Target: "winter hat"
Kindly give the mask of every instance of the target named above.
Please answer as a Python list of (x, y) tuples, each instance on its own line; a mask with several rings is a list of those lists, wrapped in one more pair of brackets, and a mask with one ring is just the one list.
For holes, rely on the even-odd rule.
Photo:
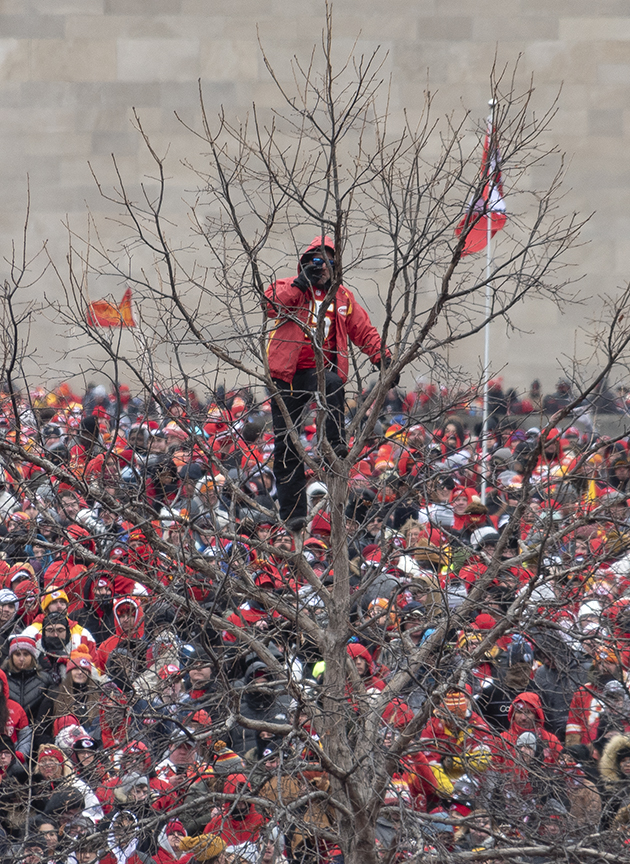
[(226, 854), (234, 856), (233, 858), (229, 859), (237, 864), (255, 864), (262, 859), (259, 858), (259, 850), (257, 844), (251, 841), (246, 841), (239, 844), (227, 846), (225, 850)]
[(60, 749), (54, 746), (46, 745), (39, 751), (37, 759), (38, 763), (42, 761), (45, 758), (53, 758), (63, 765), (65, 761), (64, 755)]
[(187, 832), (181, 821), (178, 819), (171, 819), (167, 824), (165, 828), (165, 833), (167, 836), (173, 833), (177, 832), (181, 833), (185, 836), (187, 836)]
[(496, 449), (491, 455), (489, 459), (493, 462), (498, 462), (507, 463), (511, 460), (512, 456), (512, 451), (507, 447)]
[(136, 772), (130, 772), (121, 779), (120, 788), (123, 794), (127, 796), (133, 788), (143, 785), (149, 786), (149, 782), (147, 777)]
[(311, 534), (326, 534), (330, 535), (331, 531), (330, 515), (327, 513), (319, 510), (315, 515), (311, 523), (311, 529), (310, 527)]
[(55, 791), (48, 800), (44, 812), (47, 815), (61, 815), (72, 809), (78, 809), (83, 810), (85, 807), (84, 795), (80, 792), (78, 788), (70, 786), (59, 791)]
[(601, 662), (605, 661), (619, 665), (620, 663), (620, 659), (613, 647), (602, 643), (597, 649), (596, 654), (596, 659)]
[(243, 760), (222, 741), (216, 741), (214, 748), (215, 753), (213, 766), (216, 773), (227, 775), (241, 773), (245, 768)]
[(464, 719), (469, 714), (470, 710), (468, 701), (464, 694), (456, 691), (450, 691), (442, 700), (441, 707), (457, 718)]
[(80, 725), (78, 719), (72, 713), (56, 718), (53, 725), (53, 734), (56, 736), (66, 728)]
[(508, 668), (516, 664), (526, 664), (531, 666), (533, 662), (534, 656), (532, 645), (521, 637), (514, 637), (507, 649), (507, 654)]
[(485, 631), (491, 630), (497, 623), (496, 619), (491, 615), (487, 613), (480, 613), (474, 620), (473, 624), (477, 629)]
[(89, 650), (86, 645), (79, 645), (76, 649), (71, 652), (70, 657), (66, 664), (67, 671), (76, 668), (86, 672), (88, 675), (92, 671), (93, 665)]
[(212, 726), (212, 719), (210, 715), (206, 710), (202, 709), (198, 709), (187, 718), (187, 722), (196, 723), (202, 726)]
[(92, 738), (88, 736), (78, 738), (74, 743), (72, 748), (75, 752), (78, 751), (92, 751), (97, 749), (98, 745), (96, 741)]
[(16, 594), (11, 590), (7, 588), (2, 588), (0, 591), (0, 604), (5, 605), (3, 604), (13, 603), (17, 612), (19, 600)]
[(11, 656), (15, 651), (22, 650), (26, 651), (36, 659), (38, 652), (36, 643), (33, 638), (21, 634), (15, 636), (10, 639), (9, 648), (9, 656)]
[(48, 607), (54, 600), (60, 599), (64, 600), (68, 605), (69, 601), (68, 596), (64, 590), (53, 588), (53, 590), (46, 593), (42, 596), (40, 603), (42, 612), (45, 614)]
[(264, 750), (262, 754), (262, 759), (269, 760), (281, 754), (281, 746), (280, 742), (274, 741), (269, 741), (267, 746)]
[(538, 740), (535, 734), (530, 731), (526, 731), (519, 735), (515, 743), (516, 748), (530, 747), (535, 749), (537, 745)]

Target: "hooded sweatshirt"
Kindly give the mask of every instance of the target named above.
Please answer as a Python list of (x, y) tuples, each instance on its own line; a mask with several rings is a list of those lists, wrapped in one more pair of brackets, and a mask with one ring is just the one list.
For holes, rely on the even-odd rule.
[[(513, 753), (518, 737), (525, 732), (532, 732), (541, 742), (543, 746), (543, 757), (545, 762), (549, 764), (556, 763), (562, 750), (562, 746), (556, 736), (544, 728), (545, 719), (539, 695), (535, 693), (524, 692), (518, 695), (513, 701), (508, 712), (509, 729), (501, 734), (501, 739), (508, 744), (508, 752)], [(533, 729), (528, 729), (519, 725), (515, 720), (515, 706), (519, 703), (524, 703), (535, 712), (535, 723)]]
[(174, 864), (179, 861), (179, 864), (186, 864), (192, 858), (194, 853), (185, 853), (179, 858), (171, 845), (167, 832), (171, 823), (167, 823), (162, 829), (158, 837), (158, 841), (159, 849), (152, 859), (158, 864)]
[(347, 653), (353, 660), (358, 657), (363, 658), (366, 662), (367, 666), (367, 670), (365, 674), (362, 678), (366, 690), (374, 689), (382, 691), (385, 687), (385, 682), (377, 675), (377, 668), (368, 649), (364, 645), (357, 643), (349, 643), (346, 649)]
[[(136, 643), (144, 638), (144, 611), (140, 602), (134, 597), (123, 597), (114, 601), (113, 608), (113, 613), (116, 632), (102, 643), (97, 650), (96, 655), (98, 668), (101, 673), (105, 671), (107, 660), (112, 651), (122, 642), (127, 643)], [(135, 609), (135, 621), (130, 634), (126, 634), (121, 626), (118, 611), (122, 606), (131, 604)]]
[[(242, 814), (233, 810), (235, 802), (230, 800), (223, 803), (223, 812), (213, 817), (204, 829), (204, 834), (218, 834), (227, 845), (233, 846), (248, 842), (256, 842), (265, 820), (255, 809), (254, 804), (249, 804), (247, 810)], [(229, 775), (224, 786), (224, 794), (235, 794), (245, 786), (249, 789), (249, 784), (245, 775), (241, 774)]]

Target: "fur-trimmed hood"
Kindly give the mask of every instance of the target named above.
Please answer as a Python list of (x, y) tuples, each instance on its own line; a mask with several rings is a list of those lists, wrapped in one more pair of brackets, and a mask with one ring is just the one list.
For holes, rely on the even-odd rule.
[(618, 763), (623, 750), (627, 750), (626, 755), (630, 755), (630, 735), (617, 734), (610, 739), (603, 752), (599, 765), (599, 771), (604, 781), (608, 784), (626, 783), (630, 787), (630, 778), (623, 775), (619, 772)]

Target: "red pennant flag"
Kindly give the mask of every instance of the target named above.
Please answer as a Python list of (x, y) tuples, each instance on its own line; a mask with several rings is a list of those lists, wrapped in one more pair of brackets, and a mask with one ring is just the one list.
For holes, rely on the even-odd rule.
[(466, 230), (468, 231), (462, 255), (463, 256), (483, 250), (488, 243), (488, 220), (490, 224), (490, 236), (492, 237), (505, 226), (507, 219), (504, 199), (500, 166), (500, 153), (498, 148), (496, 131), (493, 127), (493, 119), (489, 117), (483, 152), (480, 176), (485, 181), (481, 195), (471, 199), (466, 213), (455, 230), (458, 237)]
[(132, 296), (131, 288), (127, 288), (121, 302), (118, 306), (107, 300), (98, 300), (89, 304), (86, 311), (86, 321), (88, 326), (93, 328), (104, 327), (115, 328), (113, 327), (127, 328), (131, 328), (136, 326), (133, 316), (131, 304)]

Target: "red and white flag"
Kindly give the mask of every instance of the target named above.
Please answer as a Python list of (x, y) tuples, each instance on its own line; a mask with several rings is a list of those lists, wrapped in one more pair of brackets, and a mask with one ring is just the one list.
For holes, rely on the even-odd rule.
[(507, 217), (504, 199), (500, 166), (501, 162), (498, 146), (496, 130), (493, 126), (493, 119), (489, 117), (483, 152), (480, 176), (484, 183), (481, 195), (472, 197), (466, 213), (454, 231), (458, 237), (467, 230), (467, 234), (462, 256), (484, 250), (488, 241), (488, 232), (492, 237), (505, 226)]

